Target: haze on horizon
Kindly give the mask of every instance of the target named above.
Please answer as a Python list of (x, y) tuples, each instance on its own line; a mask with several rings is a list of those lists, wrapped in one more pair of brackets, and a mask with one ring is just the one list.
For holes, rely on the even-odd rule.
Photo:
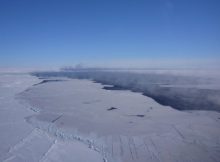
[(105, 0), (76, 0), (72, 1), (68, 0), (39, 0), (35, 1), (25, 0), (0, 0), (0, 67), (57, 67), (82, 63), (87, 66), (104, 67), (165, 67), (195, 67), (200, 68), (215, 67), (219, 67), (220, 59), (220, 1), (216, 0), (140, 0), (136, 1), (130, 0), (113, 0), (109, 1)]
[(124, 162), (217, 162), (220, 156), (220, 0), (0, 0), (0, 146), (0, 162)]

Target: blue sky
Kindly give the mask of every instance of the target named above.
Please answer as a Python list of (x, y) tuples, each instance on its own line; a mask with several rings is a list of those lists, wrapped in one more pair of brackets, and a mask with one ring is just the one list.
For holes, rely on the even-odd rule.
[(150, 62), (154, 65), (154, 61), (163, 66), (162, 62), (179, 64), (182, 61), (184, 65), (188, 60), (193, 64), (213, 61), (218, 63), (220, 59), (220, 0), (0, 0), (0, 67), (37, 67), (73, 65), (79, 63), (97, 66), (112, 65), (119, 66), (119, 64), (123, 64), (127, 66), (135, 64), (145, 66)]

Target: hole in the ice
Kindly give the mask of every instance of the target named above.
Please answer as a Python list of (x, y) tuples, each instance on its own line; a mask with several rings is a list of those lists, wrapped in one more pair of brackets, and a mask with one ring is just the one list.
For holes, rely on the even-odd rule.
[(145, 117), (145, 115), (139, 114), (135, 116), (139, 117)]
[(112, 107), (107, 109), (109, 111), (118, 109), (119, 108)]

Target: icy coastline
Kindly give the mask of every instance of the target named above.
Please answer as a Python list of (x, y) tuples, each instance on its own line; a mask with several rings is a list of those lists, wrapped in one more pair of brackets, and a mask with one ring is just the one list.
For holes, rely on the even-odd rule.
[(167, 106), (160, 105), (152, 99), (141, 94), (125, 90), (106, 90), (102, 84), (96, 83), (90, 80), (72, 79), (67, 79), (64, 81), (48, 82), (44, 84), (40, 84), (32, 87), (20, 94), (21, 99), (24, 100), (34, 108), (36, 108), (39, 113), (27, 118), (27, 121), (36, 127), (44, 130), (50, 134), (65, 140), (79, 140), (91, 148), (98, 152), (110, 162), (131, 161), (174, 161), (217, 161), (219, 158), (219, 145), (220, 141), (219, 134), (219, 125), (220, 121), (218, 112), (196, 111), (179, 111)]
[(154, 100), (139, 93), (118, 88), (117, 90), (111, 89), (112, 86), (104, 85), (85, 79), (75, 79), (55, 77), (49, 78), (39, 78), (26, 74), (1, 74), (0, 79), (0, 108), (1, 122), (0, 126), (2, 131), (0, 135), (0, 161), (19, 162), (27, 161), (40, 162), (60, 161), (69, 162), (87, 161), (130, 162), (134, 161), (137, 162), (149, 161), (154, 162), (165, 161), (169, 162), (173, 161), (186, 162), (184, 161), (214, 162), (218, 161), (220, 153), (220, 116), (218, 112), (212, 111), (180, 111), (176, 110), (171, 107), (161, 105)]

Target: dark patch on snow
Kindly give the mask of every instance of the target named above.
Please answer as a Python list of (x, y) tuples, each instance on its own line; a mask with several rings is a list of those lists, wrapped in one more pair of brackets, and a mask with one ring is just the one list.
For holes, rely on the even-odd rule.
[(143, 114), (138, 114), (136, 115), (128, 115), (128, 116), (141, 117), (142, 118), (146, 116)]
[(61, 115), (59, 116), (50, 122), (52, 122), (53, 123), (62, 117), (64, 115)]
[(145, 117), (145, 115), (143, 115), (138, 114), (138, 115), (135, 116), (139, 117)]
[(25, 92), (27, 92), (31, 90), (30, 88), (29, 88), (24, 91)]
[(119, 108), (112, 107), (107, 109), (109, 111), (118, 109)]
[(38, 79), (43, 79), (41, 80), (49, 79), (46, 77), (38, 77)]
[(112, 86), (104, 86), (103, 89), (108, 90), (127, 90), (127, 89), (120, 86), (114, 86), (116, 85)]

